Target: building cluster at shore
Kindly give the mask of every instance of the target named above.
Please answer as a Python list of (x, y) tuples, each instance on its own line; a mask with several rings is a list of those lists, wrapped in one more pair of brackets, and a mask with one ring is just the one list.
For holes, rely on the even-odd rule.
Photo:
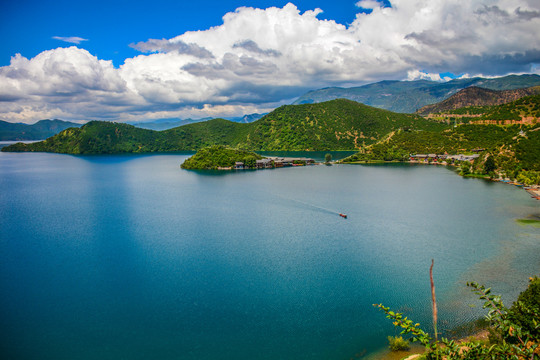
[[(475, 149), (476, 154), (468, 155), (458, 154), (460, 155), (436, 154), (411, 154), (408, 161), (415, 163), (429, 163), (436, 164), (443, 161), (448, 164), (452, 163), (456, 161), (462, 161), (472, 162), (481, 156), (477, 153), (482, 151), (485, 149)], [(523, 188), (535, 199), (540, 200), (540, 189), (538, 185), (528, 186), (522, 183), (505, 178), (490, 178), (491, 181), (495, 181), (517, 186)]]
[[(315, 164), (315, 160), (310, 158), (298, 157), (270, 157), (260, 160), (256, 160), (254, 169), (263, 169), (284, 167), (293, 166), (302, 166)], [(234, 169), (238, 170), (249, 169), (253, 168), (247, 166), (242, 162), (235, 162)]]
[(446, 161), (450, 160), (453, 161), (473, 161), (479, 157), (479, 154), (466, 155), (460, 154), (456, 155), (440, 154), (417, 154), (413, 155), (410, 155), (410, 162), (432, 162), (441, 160)]

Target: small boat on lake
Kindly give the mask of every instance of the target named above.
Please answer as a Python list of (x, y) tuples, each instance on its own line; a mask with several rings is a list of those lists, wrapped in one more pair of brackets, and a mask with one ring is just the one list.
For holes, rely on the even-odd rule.
[(339, 217), (340, 216), (345, 219), (347, 219), (347, 215), (345, 214), (339, 213)]

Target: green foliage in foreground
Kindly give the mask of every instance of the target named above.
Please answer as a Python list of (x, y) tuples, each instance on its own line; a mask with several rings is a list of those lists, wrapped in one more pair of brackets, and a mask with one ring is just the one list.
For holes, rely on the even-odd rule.
[(488, 320), (492, 330), (492, 336), (490, 336), (490, 344), (473, 340), (461, 343), (443, 337), (440, 341), (434, 340), (432, 336), (420, 328), (420, 324), (416, 323), (399, 313), (394, 312), (381, 304), (373, 304), (383, 311), (396, 327), (402, 328), (401, 335), (411, 335), (410, 341), (414, 342), (418, 341), (426, 347), (425, 359), (467, 360), (500, 359), (540, 359), (539, 348), (540, 338), (539, 334), (540, 326), (540, 279), (535, 277), (511, 308), (507, 308), (503, 305), (500, 296), (492, 295), (490, 289), (473, 282), (467, 284), (485, 302), (483, 307), (489, 309), (486, 319)]
[(193, 156), (185, 160), (181, 167), (184, 169), (214, 169), (230, 167), (234, 167), (235, 162), (243, 162), (247, 167), (255, 167), (255, 161), (263, 158), (263, 157), (255, 153), (243, 150), (232, 149), (219, 145), (215, 145), (200, 150)]
[(532, 279), (527, 290), (523, 292), (519, 295), (516, 303), (512, 307), (510, 315), (511, 320), (521, 327), (526, 332), (530, 333), (531, 337), (535, 339), (540, 339), (540, 278), (537, 277)]

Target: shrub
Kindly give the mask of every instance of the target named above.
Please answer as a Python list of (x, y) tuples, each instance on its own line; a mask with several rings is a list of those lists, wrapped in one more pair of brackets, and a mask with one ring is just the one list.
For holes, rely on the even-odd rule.
[(536, 277), (532, 278), (528, 287), (525, 291), (520, 294), (517, 300), (510, 309), (510, 318), (524, 330), (530, 333), (531, 337), (540, 339), (540, 278)]
[(388, 336), (389, 346), (390, 350), (393, 351), (404, 351), (409, 349), (410, 347), (409, 342), (402, 337), (400, 336)]
[(329, 153), (328, 152), (325, 156), (325, 161), (326, 163), (330, 163), (332, 160), (332, 155)]

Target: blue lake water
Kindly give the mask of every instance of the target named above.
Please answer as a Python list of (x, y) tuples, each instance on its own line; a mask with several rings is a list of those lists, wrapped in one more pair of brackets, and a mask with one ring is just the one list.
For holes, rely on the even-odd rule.
[[(0, 154), (0, 351), (6, 359), (349, 359), (362, 354), (369, 355), (386, 346), (386, 336), (397, 333), (387, 319), (371, 305), (381, 302), (430, 327), (429, 264), (435, 258), (435, 278), (442, 330), (448, 329), (482, 315), (481, 305), (464, 285), (472, 279), (490, 286), (510, 304), (526, 286), (528, 277), (540, 273), (540, 228), (517, 224), (516, 219), (540, 214), (540, 203), (513, 186), (460, 177), (444, 167), (400, 164), (315, 166), (239, 172), (196, 172), (179, 169), (187, 154), (121, 156), (76, 156), (38, 153)], [(339, 211), (348, 214), (347, 221), (338, 216)]]

